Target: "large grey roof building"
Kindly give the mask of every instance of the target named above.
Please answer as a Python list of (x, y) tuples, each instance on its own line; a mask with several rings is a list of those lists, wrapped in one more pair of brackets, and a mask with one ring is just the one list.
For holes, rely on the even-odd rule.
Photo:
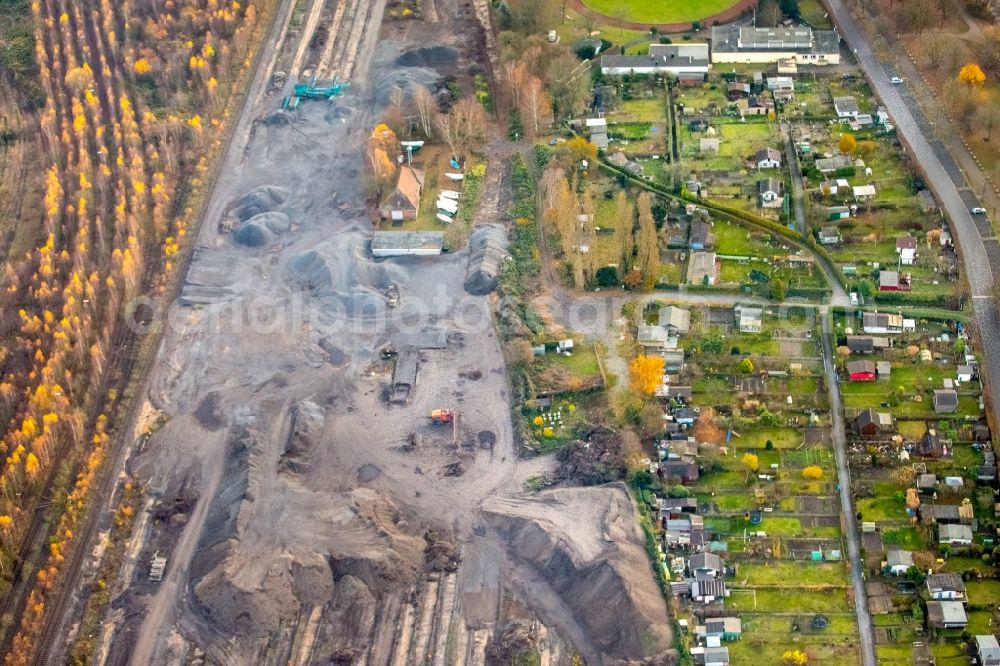
[(777, 28), (758, 28), (734, 25), (712, 26), (712, 50), (711, 59), (713, 63), (771, 63), (790, 59), (801, 65), (835, 65), (840, 63), (840, 36), (835, 30), (813, 30), (807, 27)]

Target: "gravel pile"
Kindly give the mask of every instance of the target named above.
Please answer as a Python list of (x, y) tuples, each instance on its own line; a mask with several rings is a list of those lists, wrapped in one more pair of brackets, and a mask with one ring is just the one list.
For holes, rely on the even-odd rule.
[(464, 286), (467, 292), (474, 295), (484, 295), (490, 293), (496, 286), (502, 264), (507, 256), (507, 238), (505, 230), (500, 225), (485, 225), (475, 229), (470, 239), (470, 256)]

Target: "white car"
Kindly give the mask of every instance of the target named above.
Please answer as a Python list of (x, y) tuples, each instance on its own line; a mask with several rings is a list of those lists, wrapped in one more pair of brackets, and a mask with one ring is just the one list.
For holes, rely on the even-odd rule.
[(985, 214), (987, 212), (985, 208), (981, 207), (974, 207), (970, 209), (970, 212), (975, 215)]
[(905, 81), (900, 77), (896, 76), (894, 76), (890, 78), (890, 82), (893, 84), (901, 84)]

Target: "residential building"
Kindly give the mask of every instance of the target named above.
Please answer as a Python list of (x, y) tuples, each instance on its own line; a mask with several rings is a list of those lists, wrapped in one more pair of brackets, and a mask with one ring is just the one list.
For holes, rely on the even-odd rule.
[(846, 338), (846, 345), (852, 354), (869, 354), (886, 349), (891, 347), (889, 339), (885, 337), (848, 335)]
[(409, 165), (404, 165), (399, 171), (395, 188), (389, 194), (384, 201), (380, 209), (382, 219), (400, 220), (413, 219), (417, 218), (424, 179), (424, 172)]
[(711, 59), (713, 63), (776, 63), (787, 60), (802, 65), (835, 65), (840, 63), (840, 38), (838, 32), (831, 30), (813, 30), (807, 27), (793, 27), (758, 28), (733, 24), (713, 26), (711, 36)]
[(717, 638), (723, 641), (729, 641), (740, 640), (742, 636), (742, 620), (738, 617), (721, 617), (717, 618), (706, 618), (703, 627), (702, 635), (706, 638)]
[(960, 575), (955, 573), (935, 573), (927, 576), (926, 581), (927, 590), (932, 600), (966, 600), (966, 587)]
[(916, 480), (916, 488), (921, 492), (929, 494), (935, 492), (938, 483), (936, 475), (931, 473), (921, 473)]
[(688, 264), (687, 273), (687, 280), (688, 284), (697, 285), (713, 285), (717, 282), (718, 274), (718, 269), (716, 255), (714, 252), (696, 251), (691, 253)]
[(957, 411), (958, 405), (958, 393), (953, 389), (938, 389), (934, 391), (933, 400), (934, 411), (939, 414), (944, 413), (953, 413)]
[(963, 603), (959, 601), (929, 601), (927, 604), (927, 610), (926, 615), (928, 626), (933, 628), (954, 629), (960, 629), (965, 627), (968, 621), (966, 611)]
[(768, 76), (766, 82), (767, 89), (773, 92), (775, 91), (782, 90), (794, 91), (795, 87), (795, 83), (793, 78), (789, 76)]
[(911, 551), (901, 550), (892, 550), (887, 553), (886, 563), (886, 567), (889, 573), (893, 575), (905, 575), (914, 564)]
[(660, 467), (665, 477), (669, 479), (673, 477), (679, 479), (681, 483), (688, 484), (696, 482), (699, 477), (699, 470), (696, 463), (679, 460), (670, 460), (661, 462)]
[(688, 334), (690, 327), (690, 311), (686, 309), (671, 305), (660, 308), (658, 315), (659, 324), (666, 327), (668, 331), (676, 335)]
[(912, 265), (915, 263), (917, 250), (917, 239), (911, 236), (897, 237), (896, 244), (896, 252), (899, 256), (899, 261), (901, 265)]
[(821, 245), (834, 245), (841, 242), (841, 237), (837, 228), (838, 227), (824, 227), (819, 230), (817, 237), (818, 241)]
[(735, 101), (741, 99), (746, 99), (749, 97), (751, 90), (750, 84), (741, 82), (730, 82), (727, 87), (727, 98), (731, 101)]
[(590, 133), (589, 140), (591, 144), (595, 146), (599, 150), (606, 150), (609, 146), (610, 141), (606, 130), (594, 131)]
[(660, 352), (664, 359), (664, 370), (668, 373), (678, 373), (684, 368), (684, 349), (668, 349)]
[(692, 554), (688, 562), (688, 568), (690, 575), (699, 578), (709, 576), (715, 578), (725, 575), (724, 563), (721, 557), (713, 553), (703, 553)]
[(834, 107), (837, 117), (843, 119), (857, 117), (861, 113), (856, 98), (852, 96), (840, 96), (833, 99)]
[(692, 223), (689, 236), (689, 247), (694, 250), (704, 250), (712, 244), (711, 237), (711, 225), (707, 222), (700, 220)]
[(851, 361), (846, 364), (846, 369), (851, 381), (874, 381), (876, 378), (876, 365), (871, 361)]
[(945, 454), (947, 445), (950, 445), (950, 441), (942, 439), (936, 429), (931, 428), (914, 444), (912, 453), (920, 457), (937, 459), (942, 458)]
[(847, 206), (831, 206), (826, 208), (827, 220), (830, 221), (836, 221), (851, 218), (851, 208)]
[(728, 647), (709, 647), (695, 646), (690, 649), (692, 660), (696, 666), (730, 666), (730, 659)]
[[(662, 326), (643, 325), (638, 328), (637, 342), (644, 348), (648, 350), (660, 350), (668, 348), (670, 344), (671, 337), (667, 329)], [(674, 339), (675, 344), (677, 339)]]
[(699, 413), (698, 409), (689, 407), (680, 407), (675, 409), (671, 412), (671, 416), (674, 422), (681, 426), (690, 426), (694, 424), (698, 417)]
[(709, 44), (695, 42), (682, 44), (649, 44), (648, 55), (602, 55), (600, 61), (602, 75), (617, 75), (640, 74), (701, 75), (702, 81), (710, 69), (709, 56)]
[(920, 515), (923, 523), (928, 525), (947, 524), (958, 524), (962, 522), (960, 509), (958, 505), (940, 504), (933, 504), (923, 503), (919, 508)]
[(760, 333), (762, 330), (762, 325), (763, 309), (758, 306), (752, 306), (737, 304), (734, 308), (734, 314), (735, 324), (739, 331), (745, 333)]
[(879, 291), (900, 291), (900, 277), (897, 271), (880, 270), (879, 275)]
[(765, 147), (748, 156), (747, 161), (747, 166), (751, 168), (764, 169), (780, 169), (782, 164), (780, 151), (771, 147)]
[(780, 208), (783, 204), (784, 198), (782, 193), (783, 187), (782, 181), (776, 178), (769, 177), (758, 181), (758, 192), (761, 206), (764, 208)]
[(698, 508), (697, 499), (692, 497), (686, 497), (684, 498), (657, 498), (656, 503), (660, 518), (665, 519), (677, 516), (683, 513), (697, 513)]
[(725, 581), (713, 578), (703, 579), (696, 578), (692, 585), (692, 600), (704, 603), (709, 603), (713, 601), (720, 601), (724, 599), (726, 595), (726, 590)]
[(918, 191), (918, 197), (920, 201), (921, 209), (924, 214), (930, 214), (938, 211), (938, 206), (933, 194), (928, 190), (922, 189)]
[(856, 425), (860, 434), (866, 437), (873, 437), (892, 432), (894, 428), (894, 421), (892, 415), (888, 413), (881, 413), (869, 408), (860, 412), (856, 419)]
[(853, 166), (853, 161), (851, 157), (841, 154), (836, 154), (828, 158), (817, 158), (814, 164), (817, 170), (823, 174), (827, 174), (835, 172), (841, 169), (845, 169)]
[(1000, 666), (1000, 643), (995, 635), (976, 635), (974, 639), (980, 666)]
[(903, 315), (886, 313), (869, 313), (865, 312), (863, 316), (863, 329), (865, 333), (876, 334), (897, 334), (903, 332)]
[(938, 526), (938, 540), (939, 544), (946, 544), (954, 546), (966, 546), (973, 544), (973, 534), (972, 529), (969, 525), (957, 524), (945, 524)]
[(865, 201), (873, 199), (877, 193), (875, 186), (872, 183), (867, 185), (853, 186), (853, 195), (855, 200), (860, 201)]

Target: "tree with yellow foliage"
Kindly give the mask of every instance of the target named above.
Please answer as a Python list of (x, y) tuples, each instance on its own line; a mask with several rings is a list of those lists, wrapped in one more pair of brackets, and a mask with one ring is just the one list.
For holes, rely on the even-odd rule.
[(823, 471), (821, 467), (817, 465), (811, 465), (806, 467), (802, 470), (802, 474), (803, 478), (813, 480), (817, 480), (823, 477)]
[(843, 133), (840, 137), (838, 146), (841, 153), (845, 154), (853, 154), (857, 148), (857, 142), (855, 136), (850, 133)]
[(970, 88), (978, 88), (984, 85), (986, 77), (985, 74), (979, 65), (975, 63), (968, 63), (960, 69), (957, 79)]
[(374, 127), (367, 142), (366, 155), (367, 161), (376, 182), (379, 193), (391, 182), (396, 173), (396, 163), (393, 158), (400, 150), (399, 142), (395, 132), (384, 123), (380, 123)]
[(665, 364), (665, 358), (657, 356), (638, 356), (631, 363), (629, 367), (631, 385), (635, 391), (643, 395), (652, 395), (662, 380)]
[(802, 650), (787, 650), (782, 655), (782, 662), (791, 666), (805, 666), (808, 662), (808, 657)]
[(741, 464), (752, 472), (756, 472), (759, 468), (759, 459), (757, 455), (753, 453), (747, 452), (741, 457)]

